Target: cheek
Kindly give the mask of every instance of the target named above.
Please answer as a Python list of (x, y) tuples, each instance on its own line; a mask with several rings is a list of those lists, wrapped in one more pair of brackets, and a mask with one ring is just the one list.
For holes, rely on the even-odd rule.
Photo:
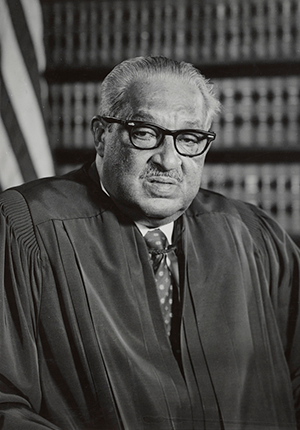
[(195, 188), (199, 188), (201, 181), (202, 172), (204, 163), (204, 159), (202, 159), (195, 161), (191, 159), (187, 161), (186, 165), (184, 167), (184, 172), (187, 179), (187, 185), (190, 187)]
[(106, 154), (107, 156), (105, 164), (105, 176), (111, 180), (118, 189), (122, 188), (126, 188), (137, 187), (137, 183), (139, 182), (139, 178), (144, 169), (147, 162), (144, 158), (141, 153), (136, 153), (136, 151), (126, 147), (112, 148), (110, 152)]

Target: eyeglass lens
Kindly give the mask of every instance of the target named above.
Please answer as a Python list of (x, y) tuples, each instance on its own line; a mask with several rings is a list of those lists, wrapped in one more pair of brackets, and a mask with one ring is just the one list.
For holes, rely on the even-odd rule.
[[(185, 155), (197, 155), (202, 153), (206, 149), (208, 142), (207, 137), (203, 134), (198, 132), (190, 131), (184, 132), (179, 132), (173, 135), (174, 141), (178, 152)], [(130, 137), (133, 144), (137, 147), (143, 149), (149, 149), (157, 147), (162, 141), (167, 133), (155, 127), (146, 126), (142, 125), (135, 125), (130, 127)]]

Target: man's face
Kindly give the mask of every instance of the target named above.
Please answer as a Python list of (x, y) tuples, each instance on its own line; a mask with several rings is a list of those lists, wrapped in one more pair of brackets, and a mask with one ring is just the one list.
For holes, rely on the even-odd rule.
[[(172, 136), (166, 136), (161, 145), (157, 148), (146, 150), (137, 149), (131, 144), (128, 131), (121, 124), (113, 124), (102, 133), (100, 146), (96, 148), (98, 153), (97, 165), (102, 182), (110, 195), (121, 209), (134, 220), (148, 226), (158, 226), (177, 219), (188, 207), (198, 192), (200, 185), (205, 154), (191, 158), (180, 155), (176, 150)], [(158, 125), (172, 130), (183, 129), (208, 129), (204, 121), (205, 115), (203, 98), (199, 90), (190, 84), (169, 78), (160, 77), (146, 82), (137, 81), (133, 84), (128, 92), (128, 104), (132, 114), (131, 119), (154, 123)]]

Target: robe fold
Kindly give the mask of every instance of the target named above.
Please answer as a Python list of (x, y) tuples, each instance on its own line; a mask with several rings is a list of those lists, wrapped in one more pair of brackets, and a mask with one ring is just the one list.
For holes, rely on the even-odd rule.
[(216, 193), (201, 190), (180, 220), (182, 228), (182, 314), (180, 328), (181, 368), (175, 358), (164, 326), (146, 244), (139, 230), (131, 220), (120, 213), (90, 172), (90, 165), (61, 177), (38, 180), (4, 192), (0, 197), (0, 427), (4, 430), (59, 430), (280, 430), (297, 429), (296, 413), (299, 421), (300, 353), (299, 286), (300, 252), (285, 232), (261, 210), (251, 205), (228, 199)]

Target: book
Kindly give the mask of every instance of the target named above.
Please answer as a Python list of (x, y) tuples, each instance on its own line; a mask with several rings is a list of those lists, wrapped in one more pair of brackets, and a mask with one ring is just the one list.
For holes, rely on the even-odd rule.
[(91, 3), (88, 9), (83, 2), (78, 2), (75, 9), (76, 13), (76, 33), (78, 33), (77, 40), (78, 38), (78, 46), (76, 50), (76, 54), (75, 59), (76, 63), (82, 65), (86, 64), (90, 64), (89, 54), (91, 50), (91, 33), (88, 29), (90, 28), (90, 13), (91, 7), (93, 3)]
[(239, 60), (240, 56), (241, 46), (243, 42), (241, 36), (243, 31), (243, 27), (241, 25), (241, 2), (234, 0), (229, 0), (226, 6), (226, 14), (224, 20), (226, 23), (226, 32), (225, 36), (226, 52), (226, 57), (222, 60), (229, 58), (234, 61)]
[[(185, 54), (182, 52), (178, 52), (174, 53), (175, 49), (178, 50), (178, 43), (181, 44), (180, 50), (185, 49), (186, 45), (182, 38), (184, 34), (184, 28), (180, 28), (180, 24), (178, 21), (178, 16), (180, 18), (181, 10), (176, 7), (171, 0), (162, 3), (163, 11), (163, 37), (161, 50), (161, 54), (167, 57), (171, 57), (177, 56), (183, 58)], [(174, 30), (174, 21), (175, 13), (177, 22), (176, 29), (178, 28), (178, 32)], [(181, 25), (185, 25), (185, 15), (183, 14), (180, 19), (181, 19)], [(180, 9), (184, 9), (184, 5), (182, 4)]]
[[(143, 56), (149, 55), (151, 51), (153, 36), (152, 32), (150, 30), (151, 15), (151, 11), (149, 8), (145, 8), (140, 6), (140, 22), (139, 39), (138, 37), (139, 43), (139, 49), (137, 50), (132, 49), (130, 57), (134, 56), (138, 53)], [(133, 35), (132, 37), (137, 38), (135, 31), (134, 26), (130, 25), (131, 30)]]
[(86, 125), (85, 121), (86, 103), (87, 100), (86, 95), (86, 85), (78, 81), (73, 88), (73, 96), (72, 98), (73, 102), (73, 106), (71, 106), (71, 125), (72, 127), (70, 139), (70, 146), (76, 147), (80, 147), (85, 146), (85, 131)]
[(291, 147), (295, 147), (299, 144), (300, 128), (300, 76), (292, 76), (292, 75), (285, 78), (286, 83), (285, 88), (287, 96), (287, 100), (284, 109), (284, 118), (286, 126), (285, 131), (285, 140), (287, 145)]
[(62, 17), (61, 26), (60, 30), (58, 34), (58, 45), (61, 52), (60, 57), (61, 62), (70, 67), (78, 62), (78, 55), (80, 51), (79, 42), (79, 38), (78, 23), (80, 16), (78, 11), (76, 5), (71, 2), (61, 2), (60, 9)]
[(74, 115), (74, 85), (70, 83), (64, 83), (61, 87), (61, 120), (62, 125), (61, 130), (61, 137), (60, 139), (62, 147), (74, 147), (73, 133)]
[(228, 37), (231, 36), (231, 28), (228, 32), (227, 21), (227, 6), (224, 2), (220, 2), (216, 4), (215, 11), (216, 18), (215, 19), (215, 54), (217, 59), (222, 61), (226, 57), (227, 53), (227, 47)]

